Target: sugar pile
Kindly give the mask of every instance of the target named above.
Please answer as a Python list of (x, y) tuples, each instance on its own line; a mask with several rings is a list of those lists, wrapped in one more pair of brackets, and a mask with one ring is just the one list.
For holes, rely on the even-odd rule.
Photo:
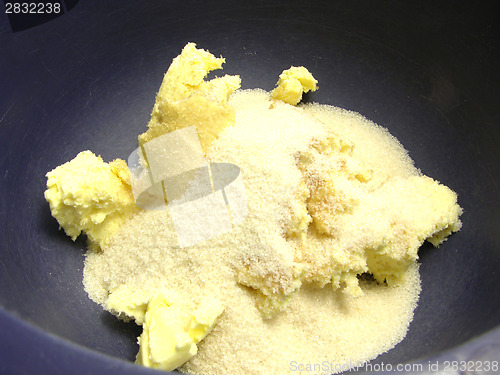
[[(355, 145), (353, 155), (374, 170), (370, 183), (376, 187), (389, 177), (420, 176), (419, 172), (399, 142), (386, 131), (357, 114), (328, 106), (308, 105), (298, 108), (280, 103), (271, 103), (268, 93), (258, 90), (235, 92), (230, 102), (236, 112), (236, 125), (224, 130), (206, 155), (210, 162), (231, 162), (241, 168), (245, 183), (249, 214), (244, 223), (229, 233), (191, 247), (181, 248), (176, 245), (176, 235), (167, 211), (141, 211), (125, 223), (102, 252), (87, 252), (84, 273), (84, 285), (91, 299), (105, 306), (110, 294), (117, 293), (139, 295), (146, 301), (158, 290), (182, 302), (189, 310), (204, 301), (216, 298), (227, 306), (211, 333), (198, 346), (198, 353), (178, 370), (195, 374), (292, 374), (300, 365), (331, 364), (326, 372), (334, 372), (343, 364), (369, 360), (390, 349), (403, 339), (413, 315), (420, 290), (418, 268), (416, 263), (407, 270), (397, 285), (382, 285), (372, 281), (360, 281), (362, 296), (354, 297), (330, 286), (319, 287), (313, 283), (305, 283), (298, 289), (296, 264), (297, 244), (287, 236), (287, 230), (294, 223), (293, 203), (301, 194), (303, 176), (297, 165), (297, 156), (317, 140), (327, 137), (331, 130)], [(239, 283), (241, 265), (249, 267), (271, 289), (282, 288), (284, 293), (295, 291), (282, 310), (268, 319), (264, 318), (256, 303), (256, 290), (247, 282)], [(317, 240), (317, 254), (323, 253), (332, 242)]]

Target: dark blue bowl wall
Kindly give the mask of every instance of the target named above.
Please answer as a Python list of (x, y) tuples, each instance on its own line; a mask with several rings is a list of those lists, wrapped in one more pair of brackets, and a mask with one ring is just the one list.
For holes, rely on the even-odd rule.
[(499, 53), (497, 15), (493, 2), (430, 2), (424, 5), (388, 1), (230, 2), (183, 1), (113, 2), (86, 1), (78, 4), (66, 14), (47, 23), (13, 34), (6, 18), (0, 20), (0, 195), (0, 303), (3, 314), (12, 314), (52, 334), (109, 355), (132, 360), (137, 350), (135, 339), (141, 332), (137, 326), (117, 321), (88, 299), (82, 284), (84, 238), (72, 243), (58, 228), (43, 197), (46, 172), (75, 156), (81, 150), (90, 149), (107, 160), (127, 157), (136, 146), (136, 135), (144, 131), (156, 93), (167, 66), (189, 40), (226, 58), (224, 73), (241, 75), (244, 88), (272, 89), (280, 72), (291, 65), (305, 65), (319, 81), (320, 90), (306, 99), (357, 111), (391, 131), (403, 143), (421, 170), (457, 191), (464, 211), (464, 228), (437, 250), (425, 245), (421, 252), (423, 291), (408, 337), (396, 348), (376, 360), (395, 363), (433, 355), (489, 331), (500, 323), (498, 204), (499, 126), (499, 73), (495, 66)]

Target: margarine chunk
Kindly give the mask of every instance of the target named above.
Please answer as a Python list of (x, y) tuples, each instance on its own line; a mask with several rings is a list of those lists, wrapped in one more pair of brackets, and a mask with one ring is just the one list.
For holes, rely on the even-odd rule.
[(139, 144), (142, 145), (152, 139), (169, 132), (189, 126), (196, 126), (202, 147), (205, 152), (223, 129), (234, 124), (235, 120), (235, 112), (227, 102), (230, 95), (240, 87), (240, 77), (228, 75), (208, 81), (203, 80), (211, 70), (221, 69), (225, 58), (217, 58), (206, 50), (197, 49), (195, 43), (188, 43), (184, 48), (179, 56), (175, 58), (165, 75), (156, 99), (147, 131), (139, 136)]
[(284, 71), (280, 74), (278, 83), (276, 88), (272, 91), (271, 96), (274, 99), (280, 100), (292, 105), (297, 105), (302, 98), (303, 93), (317, 90), (317, 81), (309, 71), (304, 66), (296, 67), (292, 67), (289, 69)]
[(124, 321), (134, 320), (139, 325), (143, 325), (149, 301), (151, 300), (151, 293), (147, 293), (134, 289), (123, 286), (109, 294), (105, 306), (108, 311), (112, 312)]
[(203, 305), (187, 316), (185, 306), (178, 303), (172, 302), (162, 295), (157, 295), (151, 299), (147, 307), (143, 325), (143, 331), (138, 340), (140, 348), (135, 362), (148, 367), (170, 371), (177, 368), (185, 363), (197, 353), (197, 344), (210, 332), (216, 320), (222, 312), (223, 308), (218, 302)]
[(52, 214), (69, 237), (75, 240), (82, 232), (86, 234), (92, 244), (102, 247), (107, 243), (111, 235), (116, 232), (119, 227), (134, 211), (136, 207), (129, 183), (128, 167), (124, 161), (118, 159), (108, 164), (104, 162), (100, 156), (96, 156), (90, 151), (82, 151), (74, 159), (56, 168), (47, 174), (47, 189), (45, 193), (45, 198), (50, 205)]

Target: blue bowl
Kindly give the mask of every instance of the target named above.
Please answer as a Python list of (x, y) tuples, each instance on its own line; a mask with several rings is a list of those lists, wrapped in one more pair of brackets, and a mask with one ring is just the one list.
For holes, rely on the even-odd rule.
[(72, 1), (61, 2), (62, 12), (47, 19), (21, 15), (0, 18), (0, 333), (0, 374), (48, 373), (53, 374), (144, 374), (154, 371), (133, 365), (140, 328), (134, 324), (121, 322), (88, 299), (82, 284), (85, 239), (72, 242), (58, 227), (43, 197), (46, 172), (74, 157), (79, 151), (90, 149), (105, 159), (126, 158), (137, 145), (136, 135), (144, 131), (162, 76), (172, 60), (189, 40), (226, 59), (224, 73), (241, 75), (244, 88), (272, 89), (280, 72), (291, 65), (307, 66), (319, 81), (320, 89), (305, 99), (354, 110), (385, 127), (400, 140), (423, 172), (456, 190), (463, 210), (463, 229), (437, 249), (424, 245), (420, 253), (423, 292), (407, 337), (393, 349), (370, 363), (374, 365), (420, 364), (445, 366), (445, 361), (486, 361), (500, 358), (500, 273), (499, 200), (500, 118), (499, 29), (495, 1), (470, 2), (316, 1), (158, 1)]

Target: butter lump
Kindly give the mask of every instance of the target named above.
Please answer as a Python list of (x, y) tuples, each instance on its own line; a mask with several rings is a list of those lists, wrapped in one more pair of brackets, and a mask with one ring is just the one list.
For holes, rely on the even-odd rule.
[(163, 134), (189, 126), (196, 126), (202, 148), (205, 153), (224, 128), (234, 125), (235, 119), (235, 112), (227, 102), (230, 95), (240, 87), (241, 80), (239, 76), (226, 75), (207, 81), (203, 80), (210, 71), (223, 68), (224, 58), (217, 58), (209, 52), (201, 49), (197, 49), (195, 43), (188, 43), (183, 49), (180, 55), (175, 58), (166, 73), (157, 95), (148, 126), (148, 130), (139, 136), (139, 144), (141, 145)]
[(148, 367), (170, 371), (180, 367), (197, 353), (197, 344), (209, 333), (224, 308), (216, 300), (209, 304), (202, 305), (190, 314), (186, 314), (186, 308), (179, 303), (172, 303), (162, 294), (155, 296), (149, 301), (145, 315), (142, 333), (138, 340), (140, 347), (135, 363)]
[(176, 308), (162, 296), (159, 296), (152, 299), (148, 305), (143, 326), (143, 331), (138, 340), (140, 347), (135, 363), (148, 367), (170, 371), (180, 366), (197, 353), (197, 348), (195, 343), (191, 339), (188, 332), (183, 329), (175, 319)]
[(303, 93), (311, 91), (313, 92), (317, 90), (317, 81), (309, 71), (304, 66), (296, 67), (292, 67), (289, 69), (285, 70), (280, 74), (277, 86), (271, 93), (271, 97), (274, 99), (279, 100), (292, 105), (296, 105), (301, 101)]
[(136, 207), (130, 186), (128, 167), (123, 160), (118, 159), (108, 164), (104, 162), (100, 156), (96, 156), (90, 151), (82, 151), (72, 160), (47, 173), (47, 189), (44, 194), (45, 198), (50, 206), (51, 212), (67, 235), (74, 240), (82, 233), (86, 234), (91, 244), (102, 248), (107, 244), (112, 234), (116, 232), (122, 223), (135, 211)]
[(331, 239), (331, 249), (320, 256), (315, 252), (323, 235), (317, 235), (315, 230), (309, 232), (301, 246), (301, 261), (308, 265), (308, 272), (302, 281), (315, 283), (321, 286), (331, 282), (333, 289), (344, 287), (343, 292), (356, 296), (360, 296), (357, 275), (369, 272), (380, 283), (386, 283), (391, 286), (397, 284), (411, 265), (418, 259), (418, 250), (426, 239), (436, 246), (450, 234), (457, 231), (462, 227), (459, 217), (463, 210), (458, 206), (456, 193), (431, 178), (424, 176), (414, 176), (407, 178), (398, 177), (390, 179), (383, 185), (371, 191), (359, 192), (359, 204), (349, 213), (332, 213), (330, 217), (325, 213), (323, 226), (333, 228), (329, 235)]
[(366, 252), (368, 268), (378, 282), (386, 281), (389, 285), (394, 284), (399, 280), (408, 267), (418, 259), (418, 250), (426, 239), (435, 246), (439, 246), (451, 233), (460, 230), (462, 224), (459, 217), (463, 211), (457, 203), (457, 195), (449, 188), (426, 176), (414, 176), (406, 179), (396, 178), (383, 185), (376, 191), (373, 205), (370, 210), (386, 210), (385, 222), (379, 222), (380, 226), (385, 229), (385, 233), (379, 235), (367, 248)]
[(121, 319), (125, 321), (134, 320), (136, 324), (143, 325), (149, 301), (151, 300), (151, 295), (142, 291), (129, 288), (125, 285), (124, 285), (110, 293), (105, 303), (105, 308), (116, 315)]

